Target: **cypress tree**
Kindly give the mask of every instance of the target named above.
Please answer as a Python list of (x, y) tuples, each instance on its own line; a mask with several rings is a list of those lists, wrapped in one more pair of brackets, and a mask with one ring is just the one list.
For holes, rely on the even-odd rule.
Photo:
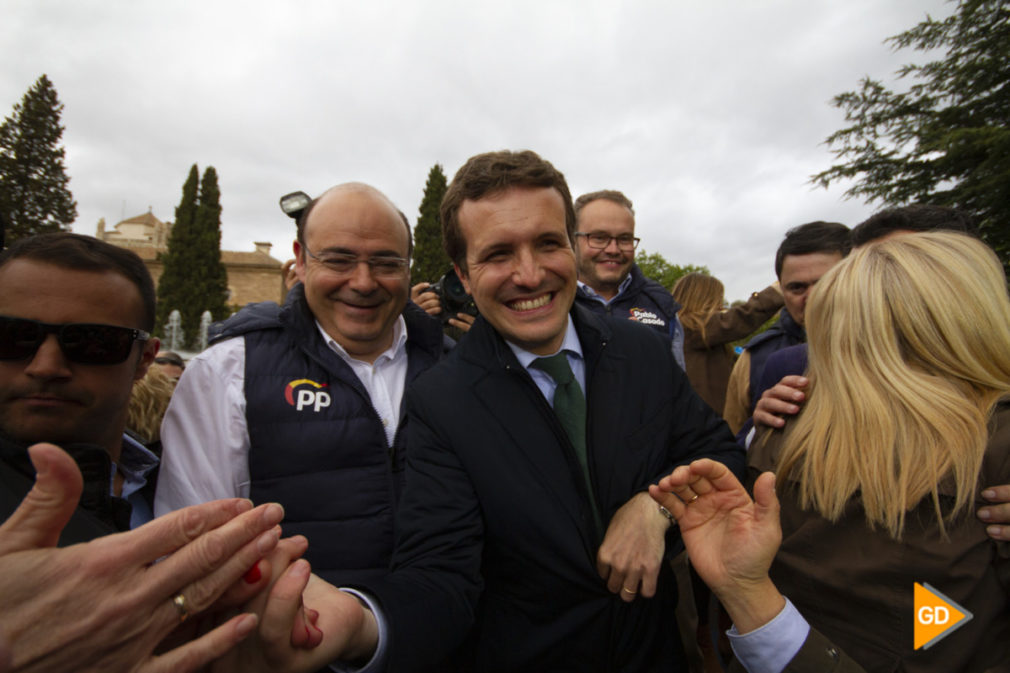
[(206, 168), (201, 182), (199, 199), (195, 218), (197, 237), (195, 252), (197, 267), (197, 282), (202, 286), (200, 312), (209, 310), (214, 320), (222, 320), (228, 316), (227, 297), (228, 293), (226, 269), (221, 260), (221, 216), (220, 193), (216, 171), (213, 166)]
[(158, 293), (156, 330), (159, 335), (164, 337), (169, 314), (174, 310), (180, 310), (187, 344), (199, 326), (199, 312), (197, 312), (195, 321), (191, 318), (192, 312), (188, 309), (195, 304), (194, 297), (191, 293), (190, 276), (195, 266), (191, 256), (195, 248), (195, 224), (199, 178), (198, 167), (194, 163), (183, 186), (181, 200), (175, 211), (175, 220), (170, 233), (166, 252), (160, 255), (164, 268), (158, 284)]
[(220, 193), (215, 168), (208, 167), (200, 181), (198, 167), (194, 164), (183, 187), (182, 199), (176, 210), (176, 219), (169, 238), (167, 251), (163, 254), (164, 270), (158, 284), (158, 330), (163, 336), (169, 313), (176, 308), (180, 311), (185, 342), (191, 348), (195, 348), (198, 341), (201, 314), (209, 310), (216, 321), (227, 317), (227, 273), (220, 256)]
[(441, 165), (436, 163), (429, 172), (414, 232), (414, 248), (411, 269), (411, 278), (413, 283), (422, 282), (436, 282), (453, 264), (443, 249), (439, 210), (442, 199), (447, 189), (447, 180)]
[(5, 118), (0, 128), (0, 212), (5, 213), (8, 220), (7, 242), (32, 235), (69, 229), (77, 214), (76, 204), (68, 187), (69, 180), (64, 167), (65, 151), (60, 142), (64, 128), (60, 123), (60, 116), (64, 106), (59, 100), (55, 88), (44, 73), (25, 94), (20, 104), (15, 104), (11, 116)]

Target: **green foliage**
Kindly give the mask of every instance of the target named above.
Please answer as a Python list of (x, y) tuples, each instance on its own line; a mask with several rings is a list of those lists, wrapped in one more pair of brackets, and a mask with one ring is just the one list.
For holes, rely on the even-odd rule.
[(220, 193), (216, 171), (213, 166), (206, 168), (201, 182), (199, 199), (196, 215), (196, 227), (198, 236), (196, 250), (199, 258), (195, 260), (197, 264), (195, 282), (202, 286), (203, 298), (201, 313), (205, 310), (210, 310), (214, 320), (222, 320), (230, 314), (226, 304), (228, 296), (227, 272), (221, 258), (220, 246), (221, 242), (221, 216)]
[(435, 282), (453, 265), (443, 249), (439, 210), (442, 199), (447, 189), (447, 180), (441, 165), (437, 163), (430, 169), (419, 211), (419, 215), (414, 230), (414, 249), (411, 270), (412, 283), (423, 282)]
[(1005, 0), (960, 0), (953, 15), (940, 21), (930, 17), (909, 30), (885, 40), (896, 49), (943, 50), (942, 58), (919, 65), (904, 65), (897, 74), (912, 81), (905, 92), (895, 92), (867, 76), (858, 90), (836, 95), (833, 105), (844, 110), (848, 125), (826, 139), (839, 162), (810, 179), (825, 188), (836, 180), (855, 180), (845, 195), (894, 207), (914, 202), (955, 206), (977, 217), (984, 240), (996, 250), (1006, 266), (1010, 266), (1010, 4)]
[(659, 253), (646, 253), (643, 248), (636, 256), (635, 260), (640, 269), (645, 276), (658, 282), (670, 291), (674, 285), (683, 275), (694, 272), (709, 274), (708, 268), (704, 266), (688, 265), (682, 266), (671, 264)]
[(167, 250), (161, 257), (165, 267), (158, 285), (157, 333), (164, 335), (169, 313), (176, 309), (180, 311), (186, 346), (196, 348), (201, 314), (208, 309), (216, 321), (227, 316), (227, 275), (220, 258), (220, 193), (215, 169), (208, 166), (200, 182), (198, 168), (194, 163), (183, 187), (181, 201), (175, 212), (175, 219), (169, 239)]
[[(776, 313), (776, 314), (763, 323), (760, 327), (755, 330), (750, 334), (738, 340), (734, 341), (729, 344), (734, 350), (738, 347), (744, 347), (751, 339), (767, 330), (777, 323), (780, 317), (780, 313)], [(746, 303), (742, 300), (734, 301), (733, 306)]]
[(69, 229), (77, 214), (76, 204), (68, 187), (69, 180), (64, 167), (65, 151), (60, 142), (64, 128), (59, 122), (63, 107), (50, 80), (44, 73), (25, 94), (20, 104), (15, 104), (11, 116), (5, 118), (0, 128), (0, 209), (8, 218), (7, 242), (32, 235)]

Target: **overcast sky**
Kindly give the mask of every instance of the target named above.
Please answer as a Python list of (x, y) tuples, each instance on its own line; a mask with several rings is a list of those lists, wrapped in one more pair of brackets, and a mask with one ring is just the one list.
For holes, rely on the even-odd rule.
[(217, 168), (222, 194), (223, 249), (252, 251), (254, 241), (270, 241), (277, 259), (288, 258), (295, 227), (277, 208), (280, 195), (300, 189), (314, 196), (335, 183), (362, 180), (384, 190), (414, 223), (430, 166), (441, 162), (449, 179), (469, 155), (496, 149), (534, 149), (566, 174), (573, 196), (602, 188), (621, 189), (634, 201), (642, 250), (660, 253), (673, 263), (705, 265), (725, 283), (728, 300), (744, 298), (773, 280), (773, 254), (787, 228), (819, 218), (855, 225), (876, 208), (842, 197), (843, 185), (827, 191), (809, 185), (809, 176), (830, 166), (833, 157), (822, 141), (844, 122), (830, 101), (835, 94), (855, 88), (865, 74), (891, 82), (899, 65), (921, 58), (912, 51), (894, 53), (882, 41), (926, 18), (948, 16), (955, 7), (940, 0), (630, 0), (626, 2), (537, 0), (311, 1), (0, 0), (0, 111), (5, 117), (42, 72), (50, 76), (64, 105), (66, 163), (79, 213), (73, 230), (94, 235), (99, 217), (112, 224), (151, 209), (161, 220), (172, 220), (190, 165)]

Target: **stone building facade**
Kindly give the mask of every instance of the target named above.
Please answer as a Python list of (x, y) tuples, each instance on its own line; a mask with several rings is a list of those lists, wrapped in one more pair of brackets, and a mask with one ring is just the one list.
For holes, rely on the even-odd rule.
[[(281, 262), (270, 256), (271, 243), (257, 242), (253, 252), (221, 251), (221, 257), (227, 273), (228, 295), (228, 304), (236, 310), (248, 303), (266, 301), (282, 302), (285, 295)], [(161, 221), (150, 212), (121, 221), (107, 231), (104, 218), (98, 221), (96, 237), (113, 244), (133, 250), (145, 263), (157, 285), (164, 267), (160, 257), (167, 248), (167, 244), (172, 225)]]

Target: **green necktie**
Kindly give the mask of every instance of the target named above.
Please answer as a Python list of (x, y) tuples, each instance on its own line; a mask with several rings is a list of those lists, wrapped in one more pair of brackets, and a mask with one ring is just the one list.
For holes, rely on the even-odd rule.
[(537, 358), (530, 365), (547, 373), (557, 383), (553, 399), (553, 408), (574, 449), (580, 465), (590, 498), (595, 521), (598, 527), (602, 524), (597, 510), (589, 473), (586, 445), (586, 422), (587, 414), (584, 394), (570, 367), (565, 353), (561, 352), (553, 356)]

